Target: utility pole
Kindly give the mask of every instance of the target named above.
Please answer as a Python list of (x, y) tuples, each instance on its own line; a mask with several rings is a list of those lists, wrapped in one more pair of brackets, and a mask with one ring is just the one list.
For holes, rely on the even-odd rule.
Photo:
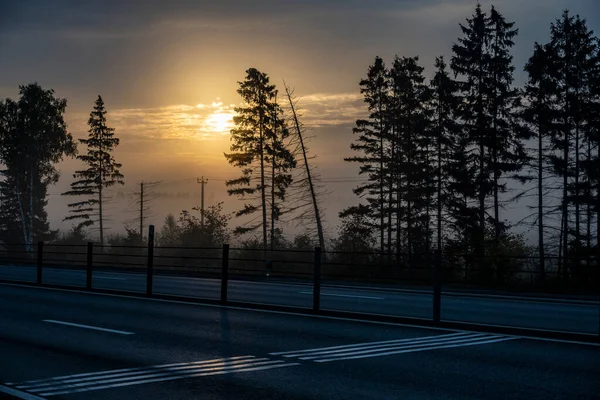
[(201, 180), (197, 178), (197, 183), (201, 183), (201, 227), (204, 228), (204, 218), (205, 206), (204, 202), (205, 194), (204, 187), (206, 186), (204, 185), (208, 183), (208, 180), (205, 180), (203, 176), (202, 176)]
[(135, 201), (135, 208), (128, 211), (131, 212), (137, 212), (138, 217), (127, 222), (128, 225), (130, 223), (135, 224), (139, 223), (139, 231), (140, 237), (143, 237), (144, 224), (146, 220), (152, 216), (150, 206), (155, 196), (154, 189), (163, 181), (151, 182), (142, 181), (140, 184), (140, 188), (139, 192), (133, 192), (133, 195), (137, 198)]

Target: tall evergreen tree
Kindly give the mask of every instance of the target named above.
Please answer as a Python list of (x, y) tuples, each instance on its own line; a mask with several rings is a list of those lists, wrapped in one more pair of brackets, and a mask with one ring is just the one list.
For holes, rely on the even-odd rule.
[(76, 152), (76, 146), (67, 130), (64, 120), (64, 115), (67, 103), (65, 99), (56, 98), (53, 90), (46, 90), (36, 83), (27, 85), (20, 86), (18, 102), (8, 99), (0, 101), (0, 161), (4, 166), (2, 173), (4, 180), (0, 185), (2, 201), (0, 205), (1, 229), (2, 240), (9, 243), (17, 241), (25, 245), (31, 251), (35, 240), (49, 240), (53, 235), (48, 224), (45, 210), (48, 185), (56, 183), (60, 176), (54, 165), (66, 156), (73, 156)]
[(537, 150), (534, 157), (535, 161), (533, 168), (536, 173), (537, 187), (537, 217), (536, 224), (538, 228), (538, 246), (540, 269), (540, 278), (542, 282), (546, 278), (544, 229), (545, 209), (544, 196), (546, 192), (544, 185), (544, 175), (547, 159), (547, 144), (553, 123), (553, 114), (554, 96), (556, 92), (555, 81), (551, 78), (554, 74), (553, 65), (549, 58), (550, 48), (536, 43), (533, 54), (525, 66), (525, 71), (530, 75), (524, 89), (524, 97), (527, 104), (522, 113), (523, 118), (537, 138)]
[[(361, 92), (368, 107), (369, 113), (368, 119), (357, 120), (353, 133), (358, 136), (351, 145), (351, 149), (359, 153), (357, 156), (346, 158), (345, 161), (360, 163), (359, 175), (367, 175), (368, 181), (354, 189), (354, 193), (360, 197), (364, 196), (371, 211), (370, 214), (373, 220), (373, 227), (379, 231), (379, 245), (381, 254), (385, 251), (385, 217), (386, 213), (385, 188), (386, 179), (385, 172), (385, 163), (388, 129), (387, 107), (388, 103), (388, 83), (387, 72), (384, 61), (380, 57), (376, 57), (375, 61), (368, 69), (366, 78), (360, 81)], [(345, 215), (353, 213), (356, 208), (350, 208), (341, 214)]]
[(458, 114), (466, 136), (466, 151), (477, 150), (477, 176), (473, 183), (477, 190), (478, 218), (477, 250), (480, 255), (485, 254), (486, 212), (486, 200), (491, 194), (494, 212), (492, 218), (495, 246), (499, 243), (500, 235), (508, 229), (500, 220), (500, 193), (506, 192), (506, 178), (518, 174), (527, 158), (524, 146), (524, 140), (528, 139), (528, 131), (518, 125), (517, 112), (520, 102), (519, 91), (512, 86), (514, 69), (510, 49), (514, 45), (513, 38), (518, 34), (513, 22), (509, 22), (492, 6), (489, 16), (481, 10), (481, 6), (477, 5), (474, 15), (467, 21), (467, 25), (460, 25), (464, 36), (453, 46), (452, 69), (460, 77), (459, 86), (463, 100)]
[(430, 84), (432, 89), (431, 106), (433, 111), (432, 128), (435, 139), (435, 160), (436, 166), (435, 175), (436, 187), (437, 227), (436, 231), (437, 235), (437, 250), (442, 250), (443, 229), (442, 225), (444, 204), (446, 199), (452, 194), (447, 191), (448, 181), (448, 164), (447, 162), (451, 155), (455, 140), (459, 132), (459, 127), (455, 119), (455, 115), (457, 111), (460, 99), (457, 95), (457, 85), (450, 75), (443, 57), (437, 57), (435, 61), (435, 66), (436, 70), (435, 75)]
[[(593, 142), (594, 100), (593, 87), (598, 61), (597, 39), (587, 27), (586, 21), (565, 11), (560, 19), (551, 25), (551, 37), (549, 45), (548, 62), (552, 62), (555, 91), (554, 113), (557, 118), (550, 138), (555, 153), (551, 155), (550, 161), (556, 175), (562, 179), (561, 222), (562, 257), (563, 263), (567, 267), (571, 246), (577, 257), (581, 256), (581, 246), (584, 236), (581, 232), (581, 206), (586, 203), (580, 175), (586, 171), (582, 166), (582, 152), (585, 143), (591, 139), (590, 150)], [(574, 206), (575, 225), (572, 229), (570, 215), (571, 205)]]
[[(430, 242), (430, 199), (433, 192), (432, 167), (430, 160), (433, 151), (430, 124), (431, 111), (428, 105), (431, 95), (431, 90), (425, 83), (425, 79), (423, 75), (424, 68), (418, 64), (418, 57), (396, 57), (390, 71), (390, 80), (393, 88), (390, 124), (396, 134), (394, 138), (396, 150), (394, 157), (390, 157), (393, 161), (388, 169), (394, 173), (401, 184), (398, 185), (397, 194), (400, 210), (404, 206), (403, 216), (406, 223), (406, 251), (409, 255), (418, 248), (422, 252), (428, 251)], [(403, 218), (396, 218), (400, 223)]]
[(495, 245), (499, 243), (500, 235), (507, 229), (500, 220), (499, 210), (500, 206), (499, 193), (506, 193), (506, 183), (499, 180), (506, 174), (511, 173), (516, 174), (520, 172), (527, 160), (527, 155), (524, 145), (524, 141), (530, 139), (529, 132), (518, 124), (517, 112), (521, 102), (520, 91), (512, 86), (514, 79), (513, 57), (509, 50), (514, 46), (514, 38), (518, 32), (514, 27), (514, 22), (507, 22), (503, 16), (492, 6), (489, 18), (487, 22), (490, 34), (488, 46), (489, 56), (489, 75), (487, 84), (489, 104), (489, 112), (491, 123), (489, 148), (491, 153), (490, 168), (492, 172), (492, 182), (494, 213), (494, 235)]
[(78, 225), (83, 227), (92, 225), (97, 222), (99, 227), (100, 241), (102, 247), (104, 243), (104, 224), (106, 217), (104, 210), (105, 195), (104, 190), (117, 184), (124, 185), (124, 177), (120, 170), (122, 165), (116, 162), (111, 153), (119, 144), (120, 140), (114, 136), (114, 128), (107, 127), (106, 111), (102, 97), (98, 96), (88, 121), (89, 129), (88, 139), (80, 139), (80, 143), (87, 145), (87, 154), (76, 156), (88, 167), (83, 170), (78, 170), (72, 175), (76, 180), (71, 183), (71, 190), (62, 195), (75, 196), (85, 196), (87, 199), (68, 204), (71, 215), (67, 216), (64, 220), (84, 220)]
[(451, 67), (455, 74), (462, 78), (458, 83), (462, 98), (461, 106), (458, 115), (465, 133), (465, 152), (471, 153), (477, 150), (477, 157), (469, 156), (465, 161), (469, 163), (475, 161), (477, 165), (477, 178), (470, 184), (476, 189), (478, 204), (477, 251), (479, 255), (483, 255), (484, 249), (486, 205), (485, 200), (490, 190), (490, 178), (489, 169), (485, 162), (489, 157), (486, 151), (486, 147), (490, 124), (488, 109), (488, 92), (486, 85), (489, 74), (490, 56), (487, 48), (491, 33), (487, 16), (478, 4), (472, 17), (467, 19), (467, 25), (460, 25), (463, 35), (453, 47), (453, 55), (451, 61)]
[[(247, 75), (244, 81), (239, 83), (238, 93), (242, 98), (244, 105), (235, 109), (237, 114), (234, 118), (235, 128), (231, 130), (231, 153), (224, 154), (229, 163), (242, 169), (242, 177), (227, 181), (228, 194), (237, 196), (247, 201), (242, 209), (237, 212), (236, 216), (251, 216), (258, 211), (262, 210), (262, 218), (255, 218), (244, 224), (235, 228), (234, 233), (238, 235), (254, 231), (262, 226), (263, 248), (266, 252), (269, 243), (267, 233), (270, 225), (272, 233), (274, 232), (274, 222), (280, 217), (281, 209), (275, 201), (284, 202), (286, 191), (292, 180), (290, 172), (296, 165), (295, 159), (285, 144), (285, 140), (289, 134), (280, 105), (276, 101), (276, 90), (275, 85), (270, 84), (268, 76), (254, 68), (246, 71)], [(271, 200), (267, 201), (267, 191), (271, 188)], [(271, 213), (266, 212), (269, 205)], [(269, 171), (271, 171), (269, 184)]]

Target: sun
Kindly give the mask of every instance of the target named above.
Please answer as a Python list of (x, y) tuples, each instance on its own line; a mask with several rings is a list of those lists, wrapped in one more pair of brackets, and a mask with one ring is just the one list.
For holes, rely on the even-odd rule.
[(217, 111), (208, 116), (205, 121), (206, 126), (209, 130), (213, 132), (217, 132), (223, 134), (227, 134), (233, 127), (233, 118), (234, 114), (232, 113)]

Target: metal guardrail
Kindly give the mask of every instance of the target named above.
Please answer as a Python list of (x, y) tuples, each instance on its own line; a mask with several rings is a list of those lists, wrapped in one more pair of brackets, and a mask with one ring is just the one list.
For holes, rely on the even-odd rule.
[[(367, 274), (363, 276), (357, 274), (342, 276), (351, 280), (350, 283), (387, 281), (398, 282), (420, 276), (424, 287), (432, 292), (432, 314), (429, 321), (435, 325), (441, 324), (442, 285), (451, 285), (448, 275), (457, 271), (446, 270), (444, 256), (440, 251), (436, 251), (433, 257), (415, 257), (423, 264), (406, 266), (399, 263), (401, 257), (396, 254), (396, 265), (384, 264), (350, 265), (336, 262), (332, 257), (335, 253), (324, 253), (318, 247), (311, 251), (279, 251), (263, 253), (255, 249), (232, 249), (227, 243), (220, 248), (201, 249), (177, 247), (169, 250), (179, 252), (175, 255), (165, 255), (169, 248), (154, 246), (153, 227), (150, 227), (147, 247), (120, 247), (120, 249), (129, 249), (136, 254), (111, 254), (90, 242), (85, 245), (75, 246), (56, 246), (42, 242), (38, 242), (36, 258), (30, 251), (12, 250), (12, 256), (20, 254), (19, 260), (28, 260), (36, 266), (36, 285), (44, 285), (44, 267), (61, 263), (78, 266), (85, 271), (85, 289), (89, 291), (93, 290), (93, 272), (114, 268), (120, 270), (130, 269), (146, 275), (145, 296), (154, 297), (153, 279), (157, 272), (182, 271), (187, 275), (202, 272), (220, 280), (220, 291), (219, 302), (224, 305), (229, 304), (228, 291), (230, 276), (274, 276), (281, 272), (273, 270), (273, 261), (265, 259), (266, 255), (272, 256), (278, 262), (287, 262), (291, 267), (282, 276), (302, 278), (306, 281), (312, 281), (312, 313), (321, 313), (321, 288), (324, 281), (328, 284), (336, 279), (335, 268), (340, 266), (351, 272), (366, 270)], [(584, 289), (597, 296), (600, 292), (600, 267), (592, 257), (583, 260), (575, 259), (573, 265), (583, 268), (591, 268), (585, 273), (596, 278), (584, 281), (591, 286)], [(485, 263), (469, 255), (463, 255), (463, 259), (472, 263), (471, 274), (479, 270)], [(155, 258), (162, 259), (171, 258), (175, 260), (180, 259), (182, 265), (154, 264)], [(255, 263), (262, 266), (253, 268), (232, 267), (232, 263)], [(373, 259), (390, 260), (386, 255), (358, 253)], [(193, 261), (206, 263), (203, 268), (195, 268), (189, 265)], [(249, 253), (263, 254), (263, 258), (247, 258)], [(558, 277), (564, 277), (564, 271), (555, 271)], [(598, 334), (600, 339), (600, 306)], [(107, 261), (111, 256), (119, 262)], [(63, 251), (51, 251), (53, 246)], [(68, 257), (77, 258), (70, 262)], [(547, 276), (553, 276), (551, 270)], [(156, 255), (156, 250), (163, 253)], [(531, 273), (536, 271), (525, 271)]]

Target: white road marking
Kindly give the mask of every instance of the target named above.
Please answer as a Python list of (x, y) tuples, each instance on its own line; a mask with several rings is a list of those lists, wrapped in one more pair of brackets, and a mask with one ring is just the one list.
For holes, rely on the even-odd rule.
[(134, 333), (130, 332), (123, 331), (110, 329), (99, 327), (79, 324), (62, 321), (54, 320), (43, 320), (43, 322), (58, 324), (75, 327), (88, 329), (101, 331), (119, 334), (126, 335), (134, 335)]
[(21, 383), (15, 386), (15, 387), (24, 389), (53, 384), (58, 381), (65, 382), (69, 382), (82, 381), (90, 377), (94, 379), (99, 378), (103, 378), (110, 375), (128, 375), (125, 373), (133, 373), (165, 369), (169, 369), (184, 366), (201, 366), (218, 362), (230, 362), (240, 360), (256, 359), (256, 356), (240, 356), (224, 359), (217, 359), (194, 362), (175, 363), (146, 367), (139, 367), (105, 371), (61, 376), (46, 379), (27, 381)]
[(195, 362), (160, 365), (147, 367), (123, 369), (93, 373), (79, 374), (34, 381), (23, 382), (14, 387), (44, 396), (51, 396), (112, 388), (195, 377), (232, 373), (256, 371), (300, 365), (299, 363), (292, 363), (281, 360), (274, 360), (267, 358), (257, 358), (253, 356), (243, 356), (221, 359), (217, 359)]
[[(339, 297), (358, 298), (367, 299), (380, 300), (384, 300), (384, 298), (380, 297), (365, 296), (359, 295), (347, 295), (343, 294), (325, 293), (321, 293), (321, 296), (334, 296)], [(302, 292), (298, 292), (298, 293), (303, 294), (313, 294), (313, 292), (303, 291)]]
[(326, 362), (351, 359), (383, 356), (429, 350), (466, 346), (478, 345), (516, 339), (517, 337), (502, 336), (479, 333), (469, 333), (465, 332), (452, 334), (386, 341), (347, 345), (287, 352), (269, 353), (272, 355), (282, 356), (286, 358), (296, 358), (303, 361)]
[(425, 340), (421, 341), (408, 342), (400, 344), (393, 344), (370, 346), (366, 346), (349, 349), (342, 349), (330, 351), (321, 351), (310, 353), (299, 358), (303, 360), (310, 360), (320, 358), (324, 356), (352, 354), (375, 353), (390, 350), (405, 348), (413, 348), (426, 347), (434, 345), (442, 345), (448, 343), (459, 343), (468, 342), (480, 339), (486, 339), (485, 335), (478, 334), (461, 337)]
[(299, 355), (306, 353), (318, 352), (322, 351), (360, 347), (369, 345), (373, 345), (393, 343), (397, 343), (414, 342), (445, 338), (455, 337), (460, 336), (464, 336), (470, 334), (467, 332), (459, 332), (451, 334), (420, 337), (386, 341), (372, 342), (356, 344), (335, 346), (330, 347), (310, 349), (295, 351), (280, 352), (268, 353), (271, 355), (275, 355), (287, 357)]
[(515, 338), (503, 337), (498, 337), (500, 338), (477, 342), (471, 342), (459, 344), (452, 344), (440, 346), (434, 346), (422, 348), (402, 350), (392, 351), (377, 354), (373, 355), (360, 355), (350, 356), (335, 358), (315, 360), (314, 361), (319, 363), (343, 360), (364, 358), (382, 356), (392, 355), (406, 353), (440, 349), (447, 348), (470, 346), (511, 340)]
[(25, 400), (46, 400), (41, 397), (12, 388), (1, 385), (0, 386), (0, 394), (6, 394), (15, 398)]
[[(86, 296), (109, 297), (132, 300), (142, 300), (148, 302), (152, 302), (193, 306), (200, 308), (214, 308), (250, 312), (264, 314), (273, 314), (312, 319), (319, 319), (384, 326), (404, 327), (422, 330), (452, 332), (478, 332), (475, 330), (468, 330), (456, 328), (430, 326), (414, 323), (381, 321), (357, 318), (310, 314), (302, 311), (285, 311), (271, 310), (248, 307), (205, 303), (201, 301), (179, 300), (144, 297), (134, 292), (120, 294), (91, 292), (81, 289), (34, 286), (30, 283), (10, 282), (0, 282), (0, 286), (16, 287), (33, 290), (52, 291), (80, 294)], [(537, 331), (568, 334), (577, 334), (583, 337), (587, 336), (592, 340), (596, 339), (598, 333), (592, 333), (533, 328), (517, 328), (522, 331), (530, 331), (532, 335), (512, 336), (516, 339), (524, 339), (528, 340), (575, 344), (585, 346), (600, 347), (600, 343), (591, 341), (579, 340), (558, 339), (533, 336)], [(514, 328), (514, 326), (469, 323), (476, 326)], [(419, 317), (409, 317), (413, 320), (431, 321), (431, 318)]]

